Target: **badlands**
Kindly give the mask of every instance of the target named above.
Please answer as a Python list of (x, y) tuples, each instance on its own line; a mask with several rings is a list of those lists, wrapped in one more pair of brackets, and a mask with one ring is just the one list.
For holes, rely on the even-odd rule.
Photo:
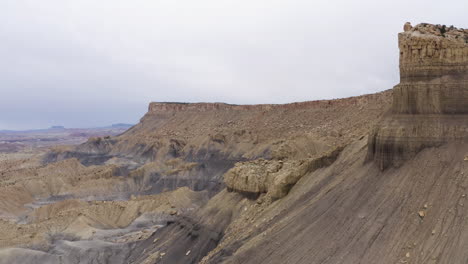
[(138, 124), (119, 135), (89, 138), (86, 142), (70, 147), (50, 147), (43, 151), (24, 154), (13, 151), (1, 155), (0, 166), (0, 263), (311, 263), (468, 263), (468, 30), (429, 24), (411, 25), (407, 23), (399, 37), (401, 82), (392, 89), (380, 93), (335, 100), (311, 101), (281, 105), (232, 105), (220, 103), (151, 103), (147, 113)]

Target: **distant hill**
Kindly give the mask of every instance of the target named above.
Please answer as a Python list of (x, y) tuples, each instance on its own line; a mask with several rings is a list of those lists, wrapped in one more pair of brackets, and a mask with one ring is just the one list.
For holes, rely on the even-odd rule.
[(4, 133), (2, 134), (9, 133), (33, 133), (44, 132), (62, 130), (70, 131), (79, 130), (92, 130), (113, 129), (127, 129), (133, 126), (135, 124), (118, 123), (107, 126), (100, 127), (80, 128), (67, 128), (64, 126), (52, 126), (48, 128), (42, 129), (38, 129), (18, 130), (0, 130), (0, 133)]
[(59, 145), (74, 145), (84, 143), (88, 138), (97, 137), (102, 137), (115, 136), (121, 134), (133, 126), (129, 124), (119, 123), (107, 126), (90, 128), (66, 128), (63, 126), (52, 126), (46, 129), (25, 130), (21, 131), (7, 130), (0, 130), (0, 153), (9, 153), (18, 152), (27, 147), (37, 148), (44, 147), (49, 147)]
[(115, 124), (112, 124), (111, 127), (114, 128), (129, 128), (133, 126), (133, 124), (119, 123)]

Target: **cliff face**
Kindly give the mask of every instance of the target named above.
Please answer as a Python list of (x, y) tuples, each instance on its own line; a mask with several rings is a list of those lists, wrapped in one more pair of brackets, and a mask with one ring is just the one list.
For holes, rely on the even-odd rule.
[(222, 103), (181, 103), (173, 102), (175, 103), (167, 102), (151, 102), (148, 108), (148, 113), (174, 112), (188, 111), (199, 112), (230, 110), (269, 110), (276, 105), (267, 104), (261, 105), (237, 105)]
[(468, 114), (468, 30), (425, 24), (421, 24), (413, 28), (399, 34), (400, 66), (401, 83), (394, 88), (394, 98), (393, 113), (398, 114)]
[(390, 112), (371, 136), (369, 144), (369, 158), (375, 160), (382, 170), (393, 164), (398, 165), (412, 157), (422, 149), (426, 147), (436, 146), (452, 140), (466, 140), (468, 136), (468, 30), (465, 30), (437, 25), (419, 24), (413, 28), (407, 24), (404, 32), (399, 34), (400, 64), (400, 82), (393, 90), (393, 104)]
[(259, 105), (235, 105), (220, 103), (151, 103), (147, 112), (138, 124), (120, 136), (104, 138), (94, 138), (70, 151), (54, 152), (49, 154), (46, 161), (50, 162), (74, 157), (86, 165), (114, 164), (122, 168), (122, 173), (128, 170), (139, 186), (143, 187), (153, 193), (185, 186), (197, 191), (206, 190), (215, 193), (224, 187), (223, 174), (240, 161), (247, 161), (262, 158), (269, 160), (308, 159), (329, 149), (334, 146), (340, 146), (367, 134), (378, 119), (391, 105), (391, 91), (381, 93), (336, 100), (327, 100), (275, 105), (271, 104)]

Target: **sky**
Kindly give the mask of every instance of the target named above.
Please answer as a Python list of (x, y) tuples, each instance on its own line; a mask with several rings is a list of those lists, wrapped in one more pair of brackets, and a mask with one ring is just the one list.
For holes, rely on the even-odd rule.
[(397, 33), (402, 31), (404, 22), (444, 24), (468, 28), (468, 1), (464, 0), (404, 0), (381, 1), (369, 0), (104, 0), (0, 0), (0, 129), (28, 129), (62, 125), (68, 127), (92, 127), (109, 125), (113, 123), (137, 123), (147, 110), (148, 102), (224, 102), (238, 104), (280, 103), (349, 97), (391, 89), (399, 81)]

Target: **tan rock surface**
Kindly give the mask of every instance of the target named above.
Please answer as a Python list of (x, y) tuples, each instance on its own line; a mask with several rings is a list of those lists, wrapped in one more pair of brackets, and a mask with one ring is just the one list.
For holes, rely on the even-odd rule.
[(136, 219), (144, 213), (157, 213), (169, 215), (173, 208), (177, 208), (182, 211), (193, 210), (201, 205), (204, 201), (204, 197), (203, 193), (196, 193), (186, 188), (182, 188), (175, 191), (156, 195), (139, 197), (133, 200), (125, 201), (98, 201), (88, 202), (77, 200), (66, 200), (40, 207), (28, 215), (28, 223), (24, 224), (18, 224), (8, 221), (0, 220), (0, 247), (7, 247), (23, 245), (46, 244), (48, 236), (61, 233), (71, 235), (83, 239), (90, 239), (95, 234), (97, 230), (124, 228), (128, 226)]
[(314, 157), (306, 159), (290, 161), (272, 160), (268, 161), (263, 159), (239, 163), (224, 175), (224, 180), (228, 189), (229, 190), (257, 195), (265, 193), (273, 199), (279, 199), (287, 195), (290, 189), (305, 175), (312, 172), (317, 169), (331, 165), (336, 160), (343, 147), (337, 147), (320, 154), (318, 154)]
[(380, 123), (370, 138), (368, 158), (376, 161), (383, 170), (392, 165), (400, 165), (405, 161), (413, 157), (423, 148), (440, 145), (450, 141), (468, 141), (468, 33), (461, 29), (438, 25), (420, 24), (399, 34), (400, 62), (400, 73), (401, 81), (393, 90), (393, 104), (390, 112)]

